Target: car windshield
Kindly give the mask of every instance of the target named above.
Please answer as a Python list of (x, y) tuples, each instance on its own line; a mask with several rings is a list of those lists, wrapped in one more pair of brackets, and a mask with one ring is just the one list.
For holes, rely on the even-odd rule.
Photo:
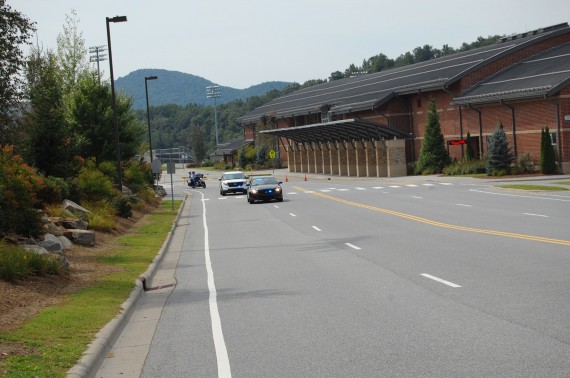
[(244, 179), (245, 179), (245, 175), (242, 173), (230, 173), (228, 174), (223, 174), (223, 175), (222, 179), (225, 180)]
[(263, 185), (277, 185), (278, 183), (277, 179), (274, 177), (257, 177), (253, 179), (251, 184), (252, 186)]

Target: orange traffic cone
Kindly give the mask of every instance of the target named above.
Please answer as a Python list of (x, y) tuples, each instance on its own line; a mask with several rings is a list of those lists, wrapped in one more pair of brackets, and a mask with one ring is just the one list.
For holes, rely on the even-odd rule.
[(304, 181), (307, 181), (307, 176), (305, 173)]
[(288, 178), (286, 174), (285, 182), (288, 182)]

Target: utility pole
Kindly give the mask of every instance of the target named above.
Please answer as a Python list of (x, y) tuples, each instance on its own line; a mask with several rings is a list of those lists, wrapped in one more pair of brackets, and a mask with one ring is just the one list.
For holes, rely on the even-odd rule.
[(106, 45), (102, 45), (98, 46), (94, 46), (89, 48), (89, 53), (93, 55), (90, 56), (90, 62), (95, 62), (97, 63), (97, 67), (99, 83), (101, 83), (100, 66), (99, 62), (103, 61), (107, 59), (107, 54), (105, 54), (106, 50)]

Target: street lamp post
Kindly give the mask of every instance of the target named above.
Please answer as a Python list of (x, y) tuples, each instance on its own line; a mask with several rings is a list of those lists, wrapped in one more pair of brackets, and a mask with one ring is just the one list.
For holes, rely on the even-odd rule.
[[(152, 165), (153, 159), (153, 153), (151, 137), (150, 115), (149, 103), (148, 96), (148, 87), (147, 82), (150, 80), (154, 80), (158, 79), (157, 76), (148, 76), (150, 77), (145, 77), (145, 84), (146, 102), (147, 110), (148, 132), (149, 142), (150, 160)], [(154, 187), (155, 183), (154, 176), (154, 172), (153, 174), (153, 189)]]
[(122, 193), (122, 181), (121, 160), (120, 145), (118, 123), (116, 104), (116, 100), (114, 84), (111, 41), (110, 30), (109, 23), (126, 22), (128, 17), (124, 16), (116, 16), (111, 18), (106, 17), (106, 23), (108, 46), (108, 53), (110, 68), (110, 75), (112, 95), (112, 103), (114, 123), (115, 128), (116, 150), (116, 159), (118, 178), (118, 188)]
[(209, 86), (206, 88), (207, 92), (207, 98), (212, 98), (214, 99), (215, 121), (216, 143), (216, 145), (219, 145), (218, 132), (217, 110), (216, 102), (216, 98), (222, 97), (221, 96), (220, 87), (216, 85), (212, 86)]

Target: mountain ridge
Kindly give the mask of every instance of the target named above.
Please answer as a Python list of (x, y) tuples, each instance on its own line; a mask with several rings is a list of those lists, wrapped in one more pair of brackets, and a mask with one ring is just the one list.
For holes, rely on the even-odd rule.
[(274, 81), (257, 84), (244, 89), (238, 89), (217, 84), (199, 76), (182, 72), (163, 69), (139, 69), (115, 80), (115, 86), (118, 91), (122, 91), (133, 98), (133, 109), (146, 109), (145, 77), (158, 76), (158, 80), (148, 80), (149, 105), (154, 106), (173, 104), (179, 105), (196, 104), (206, 106), (214, 104), (213, 99), (207, 98), (206, 87), (216, 85), (220, 86), (221, 97), (216, 99), (217, 105), (237, 100), (244, 100), (253, 96), (261, 96), (272, 90), (281, 90), (291, 84), (287, 82)]

